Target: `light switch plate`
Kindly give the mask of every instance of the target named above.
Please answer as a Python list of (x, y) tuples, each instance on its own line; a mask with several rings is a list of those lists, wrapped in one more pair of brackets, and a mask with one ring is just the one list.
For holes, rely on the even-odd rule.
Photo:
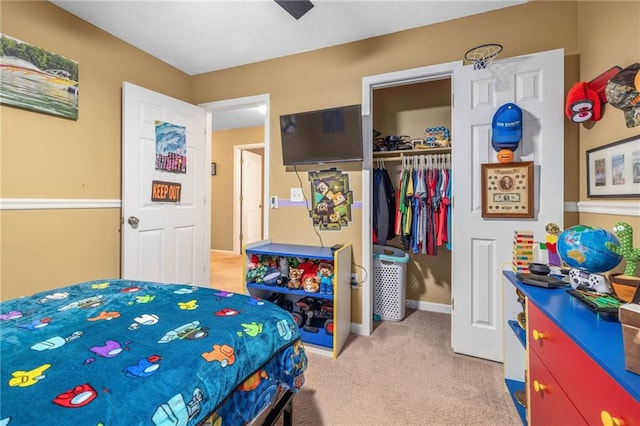
[(290, 191), (290, 198), (291, 202), (303, 202), (304, 200), (303, 193), (301, 188), (291, 188)]

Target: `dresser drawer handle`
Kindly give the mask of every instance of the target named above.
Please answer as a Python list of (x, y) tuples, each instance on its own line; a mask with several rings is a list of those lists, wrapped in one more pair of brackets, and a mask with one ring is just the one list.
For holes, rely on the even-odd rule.
[(601, 413), (601, 419), (603, 426), (620, 426), (624, 425), (624, 423), (621, 419), (615, 418), (609, 413), (607, 411), (603, 410)]
[(539, 332), (539, 331), (534, 329), (532, 333), (533, 337), (533, 338), (535, 341), (539, 341), (545, 338), (547, 338), (546, 337), (545, 333)]
[(547, 386), (538, 382), (537, 380), (534, 380), (534, 390), (539, 393), (544, 392), (547, 388)]

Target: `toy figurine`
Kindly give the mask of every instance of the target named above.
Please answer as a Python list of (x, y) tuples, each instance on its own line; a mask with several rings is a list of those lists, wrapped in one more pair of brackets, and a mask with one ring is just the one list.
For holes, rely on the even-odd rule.
[(295, 290), (300, 289), (302, 283), (301, 282), (302, 275), (304, 271), (303, 269), (297, 268), (290, 268), (289, 271), (289, 281), (287, 284), (287, 288)]
[(637, 266), (640, 261), (640, 248), (633, 248), (633, 232), (632, 228), (629, 224), (622, 222), (617, 222), (613, 228), (614, 233), (618, 238), (620, 243), (619, 245), (610, 241), (605, 242), (606, 247), (612, 252), (624, 258), (626, 262), (625, 270), (622, 274), (613, 273), (609, 275), (611, 286), (617, 298), (629, 303), (640, 300), (640, 277), (636, 276)]
[(307, 276), (304, 280), (303, 289), (305, 292), (316, 293), (318, 292), (320, 287), (318, 282), (318, 278), (315, 276)]
[(637, 265), (640, 260), (640, 248), (633, 248), (633, 230), (629, 224), (622, 222), (617, 222), (613, 229), (620, 242), (620, 245), (610, 242), (606, 242), (606, 247), (613, 252), (624, 257), (626, 264), (624, 275), (632, 277), (636, 276)]
[(325, 294), (333, 294), (333, 284), (334, 270), (332, 265), (328, 263), (320, 263), (318, 269), (318, 277), (320, 280), (320, 293)]
[(554, 223), (548, 223), (545, 228), (547, 234), (545, 238), (545, 245), (548, 251), (548, 264), (556, 266), (562, 266), (562, 261), (561, 263), (560, 257), (557, 251), (557, 244), (558, 236), (560, 233), (560, 229), (558, 225)]

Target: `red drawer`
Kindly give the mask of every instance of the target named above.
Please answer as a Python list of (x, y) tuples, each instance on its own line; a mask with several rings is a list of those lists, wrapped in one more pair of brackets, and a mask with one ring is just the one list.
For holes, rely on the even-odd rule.
[(530, 356), (535, 353), (567, 395), (588, 423), (594, 425), (602, 424), (602, 417), (604, 411), (613, 418), (621, 420), (625, 426), (634, 425), (640, 425), (640, 404), (620, 386), (585, 353), (532, 303), (528, 303), (527, 323), (528, 343), (530, 351)]
[(570, 399), (545, 366), (540, 359), (534, 352), (529, 352), (529, 387), (528, 391), (530, 396), (529, 409), (531, 426), (548, 425), (563, 425), (567, 426), (582, 425), (586, 425), (587, 423), (575, 407)]

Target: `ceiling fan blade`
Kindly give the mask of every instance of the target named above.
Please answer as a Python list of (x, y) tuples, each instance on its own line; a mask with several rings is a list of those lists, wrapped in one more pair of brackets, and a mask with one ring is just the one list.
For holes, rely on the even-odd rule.
[(292, 16), (297, 20), (301, 18), (305, 14), (314, 7), (313, 2), (306, 0), (273, 0)]

